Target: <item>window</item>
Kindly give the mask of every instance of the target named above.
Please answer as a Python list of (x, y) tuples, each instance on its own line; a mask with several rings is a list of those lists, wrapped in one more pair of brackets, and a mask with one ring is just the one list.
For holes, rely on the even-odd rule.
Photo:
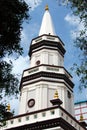
[(27, 116), (26, 119), (27, 122), (29, 120), (29, 116)]
[(21, 122), (21, 118), (20, 119), (19, 117), (18, 122)]
[(66, 120), (68, 120), (68, 116), (66, 116)]
[(54, 115), (55, 113), (53, 109), (51, 112), (51, 115)]
[(71, 94), (68, 90), (67, 93), (68, 98), (71, 98)]
[(61, 116), (63, 116), (63, 113), (61, 113)]
[(13, 120), (11, 120), (11, 124), (13, 124)]
[(34, 116), (35, 120), (37, 117), (36, 113)]
[(46, 115), (46, 113), (42, 113), (42, 116), (45, 117)]

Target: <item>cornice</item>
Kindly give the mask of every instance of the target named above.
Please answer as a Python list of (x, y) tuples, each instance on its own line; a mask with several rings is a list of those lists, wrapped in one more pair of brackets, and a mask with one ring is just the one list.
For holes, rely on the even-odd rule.
[[(34, 50), (35, 51), (37, 49), (37, 52), (39, 49), (41, 49), (40, 47), (45, 47), (45, 49), (48, 49), (48, 47), (54, 47), (50, 49), (57, 49), (58, 52), (62, 53), (62, 55), (64, 55), (66, 51), (65, 51), (64, 47), (60, 44), (60, 42), (56, 42), (56, 41), (47, 41), (47, 40), (43, 40), (35, 44), (32, 44), (30, 45), (29, 55), (31, 57), (32, 54)], [(42, 49), (43, 49), (43, 48)]]
[[(71, 88), (71, 90), (74, 86), (73, 82), (64, 74), (56, 73), (50, 72), (46, 72), (40, 71), (42, 72), (38, 72), (36, 73), (22, 78), (20, 86), (20, 91), (23, 86), (23, 83), (28, 81), (32, 81), (32, 83), (34, 79), (35, 79), (39, 80), (37, 79), (43, 77), (48, 78), (61, 79), (64, 80), (68, 85), (69, 83), (69, 85)], [(44, 79), (40, 79), (41, 81)], [(53, 80), (52, 79), (52, 81), (53, 81)]]

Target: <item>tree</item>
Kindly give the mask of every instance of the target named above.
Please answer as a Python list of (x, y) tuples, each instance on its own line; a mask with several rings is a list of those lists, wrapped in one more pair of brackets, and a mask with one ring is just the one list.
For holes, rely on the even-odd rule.
[(14, 111), (10, 112), (10, 104), (7, 105), (5, 104), (6, 105), (0, 104), (0, 123), (1, 127), (3, 124), (3, 126), (6, 125), (6, 120), (12, 117), (14, 113)]
[(4, 117), (5, 110), (5, 106), (4, 106), (0, 104), (0, 120), (1, 120), (6, 117)]
[(27, 4), (26, 4), (24, 0), (0, 0), (0, 100), (3, 96), (10, 95), (17, 95), (18, 93), (18, 81), (17, 77), (13, 74), (12, 73), (12, 64), (11, 60), (8, 64), (5, 60), (4, 62), (4, 58), (5, 56), (14, 54), (21, 55), (23, 53), (23, 49), (20, 44), (21, 37), (20, 39), (22, 27), (22, 23), (29, 18), (29, 13), (28, 15), (29, 8)]
[(80, 78), (80, 88), (84, 88), (83, 87), (87, 88), (87, 1), (85, 0), (68, 0), (70, 4), (71, 9), (73, 10), (73, 14), (79, 17), (80, 18), (80, 22), (82, 22), (84, 26), (84, 27), (79, 33), (79, 37), (78, 35), (75, 41), (74, 40), (76, 47), (80, 49), (81, 53), (80, 57), (81, 63), (80, 65), (75, 64), (74, 67), (75, 71), (76, 69), (76, 73)]
[(80, 87), (80, 88), (84, 87), (87, 88), (87, 1), (85, 0), (75, 0), (77, 1), (73, 0), (70, 0), (71, 6), (72, 10), (73, 8), (73, 13), (77, 16), (79, 16), (80, 20), (80, 22), (83, 22), (84, 26), (84, 28), (79, 32), (79, 36), (77, 37), (75, 41), (76, 45), (76, 47), (78, 47), (81, 51), (80, 60), (81, 58), (81, 64), (79, 65), (75, 65), (76, 73), (80, 78), (80, 84), (81, 82)]
[[(69, 6), (69, 8), (70, 6), (72, 10), (74, 15), (79, 17), (80, 18), (80, 22), (82, 22), (84, 26), (84, 28), (79, 32), (79, 36), (77, 36), (74, 42), (76, 47), (80, 50), (81, 53), (79, 57), (80, 57), (80, 61), (81, 61), (79, 65), (75, 63), (73, 67), (72, 67), (73, 69), (80, 78), (80, 86), (79, 86), (81, 90), (84, 86), (84, 88), (87, 88), (87, 0), (63, 0), (61, 1), (59, 2), (61, 3), (63, 3)], [(56, 0), (58, 1), (58, 2), (60, 1)]]

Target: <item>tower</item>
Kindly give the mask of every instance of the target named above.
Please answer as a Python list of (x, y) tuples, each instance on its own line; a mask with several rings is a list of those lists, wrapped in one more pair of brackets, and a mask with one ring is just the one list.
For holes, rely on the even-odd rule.
[(20, 100), (20, 105), (19, 114), (27, 113), (30, 112), (38, 110), (47, 108), (52, 106), (52, 103), (51, 105), (50, 101), (53, 97), (56, 90), (58, 91), (60, 99), (61, 99), (63, 103), (62, 106), (65, 109), (70, 113), (73, 115), (74, 114), (73, 105), (73, 87), (74, 85), (72, 81), (72, 77), (64, 67), (64, 57), (65, 51), (64, 44), (60, 38), (56, 35), (52, 20), (49, 10), (48, 6), (45, 7), (45, 12), (43, 16), (42, 22), (39, 33), (39, 36), (33, 39), (32, 39), (29, 52), (30, 62), (30, 68), (26, 70), (24, 70), (21, 82), (20, 89), (21, 93)]
[(21, 81), (20, 88), (21, 93), (20, 98), (20, 104), (19, 115), (17, 116), (12, 117), (8, 120), (6, 122), (6, 126), (1, 129), (6, 130), (86, 130), (84, 123), (81, 119), (80, 123), (74, 118), (73, 95), (73, 88), (74, 84), (72, 82), (72, 77), (64, 67), (64, 56), (65, 52), (64, 45), (60, 38), (56, 35), (53, 25), (48, 6), (46, 6), (45, 11), (42, 22), (39, 34), (39, 36), (33, 39), (31, 42), (29, 53), (30, 59), (30, 68), (26, 70), (24, 70)]

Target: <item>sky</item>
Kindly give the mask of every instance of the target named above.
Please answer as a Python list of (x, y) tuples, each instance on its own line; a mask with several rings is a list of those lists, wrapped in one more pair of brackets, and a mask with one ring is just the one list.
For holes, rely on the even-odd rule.
[[(40, 27), (46, 4), (48, 4), (50, 13), (53, 21), (54, 26), (56, 33), (57, 36), (59, 36), (65, 45), (66, 53), (64, 59), (64, 67), (70, 72), (73, 77), (73, 81), (75, 85), (74, 88), (74, 102), (82, 101), (83, 100), (87, 100), (87, 89), (83, 89), (81, 93), (78, 88), (79, 84), (79, 78), (75, 75), (76, 74), (69, 69), (73, 66), (74, 63), (80, 64), (78, 63), (80, 62), (78, 58), (79, 50), (76, 50), (78, 49), (74, 47), (74, 43), (73, 41), (77, 35), (79, 35), (78, 31), (83, 28), (83, 24), (81, 22), (79, 25), (79, 18), (72, 15), (71, 9), (70, 8), (63, 5), (61, 6), (59, 1), (55, 0), (25, 0), (29, 6), (31, 6), (29, 13), (30, 15), (30, 20), (27, 21), (23, 23), (23, 29), (21, 33), (21, 46), (23, 47), (24, 53), (24, 54), (17, 59), (16, 58), (15, 56), (7, 57), (4, 59), (9, 62), (9, 59), (11, 59), (13, 63), (13, 73), (18, 75), (20, 80), (23, 70), (29, 68), (29, 58), (28, 53), (30, 44), (32, 39), (38, 36)], [(8, 99), (11, 104), (11, 109), (16, 109), (16, 113), (17, 113), (19, 104), (19, 100), (13, 98), (11, 101), (10, 98)]]

